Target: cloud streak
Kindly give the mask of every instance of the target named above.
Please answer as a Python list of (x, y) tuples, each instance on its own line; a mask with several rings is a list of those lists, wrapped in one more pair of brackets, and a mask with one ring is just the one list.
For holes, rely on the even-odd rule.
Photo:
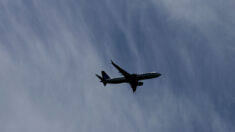
[[(234, 131), (234, 106), (235, 100), (233, 96), (234, 79), (232, 74), (235, 70), (233, 60), (234, 53), (229, 48), (233, 48), (234, 16), (231, 12), (231, 1), (222, 2), (181, 0), (176, 2), (169, 0), (159, 1), (149, 0), (144, 2), (139, 0), (115, 1), (97, 1), (91, 0), (87, 1), (79, 0), (57, 1), (53, 0), (45, 1), (12, 1), (2, 0), (0, 4), (0, 58), (1, 62), (0, 69), (0, 131), (6, 132), (23, 131), (108, 131), (212, 131)], [(114, 60), (128, 71), (133, 72), (146, 72), (154, 70), (163, 73), (162, 77), (153, 81), (146, 81), (143, 87), (139, 87), (137, 94), (132, 94), (128, 85), (110, 85), (104, 88), (93, 74), (105, 69), (113, 76), (119, 76), (118, 72), (109, 64), (110, 58)]]

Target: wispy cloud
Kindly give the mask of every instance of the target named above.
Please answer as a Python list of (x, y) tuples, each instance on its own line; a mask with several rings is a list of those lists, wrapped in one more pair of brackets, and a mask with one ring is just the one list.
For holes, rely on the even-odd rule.
[[(228, 47), (234, 48), (233, 44), (233, 32), (234, 16), (231, 12), (231, 1), (222, 2), (181, 0), (177, 2), (169, 0), (159, 1), (128, 1), (92, 1), (75, 1), (71, 0), (65, 1), (16, 1), (2, 0), (0, 4), (0, 62), (0, 131), (6, 132), (21, 131), (125, 131), (234, 131), (234, 103), (233, 92), (234, 82), (232, 73), (234, 72), (233, 53), (228, 51)], [(109, 59), (113, 59), (130, 72), (146, 72), (154, 70), (163, 73), (162, 77), (153, 81), (146, 81), (143, 87), (139, 87), (137, 93), (133, 94), (128, 85), (110, 85), (103, 87), (94, 75), (101, 70), (106, 70), (113, 76), (120, 75), (110, 64)]]

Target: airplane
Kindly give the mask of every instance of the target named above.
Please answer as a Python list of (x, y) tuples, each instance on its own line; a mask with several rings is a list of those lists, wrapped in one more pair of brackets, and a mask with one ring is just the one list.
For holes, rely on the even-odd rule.
[(142, 80), (150, 79), (155, 78), (156, 78), (162, 75), (159, 73), (154, 72), (141, 74), (131, 74), (127, 72), (123, 69), (121, 68), (111, 60), (112, 65), (125, 77), (114, 78), (110, 78), (107, 73), (104, 72), (106, 71), (101, 71), (102, 77), (97, 74), (95, 75), (100, 79), (100, 83), (101, 81), (105, 87), (107, 83), (108, 84), (114, 84), (125, 83), (129, 83), (133, 91), (134, 94), (135, 90), (136, 92), (137, 86), (142, 86), (143, 84), (144, 83), (139, 81)]

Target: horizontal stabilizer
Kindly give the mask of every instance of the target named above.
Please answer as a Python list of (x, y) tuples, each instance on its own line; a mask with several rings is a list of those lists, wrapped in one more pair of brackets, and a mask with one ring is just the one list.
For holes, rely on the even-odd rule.
[(103, 80), (103, 78), (97, 74), (95, 75), (101, 80)]

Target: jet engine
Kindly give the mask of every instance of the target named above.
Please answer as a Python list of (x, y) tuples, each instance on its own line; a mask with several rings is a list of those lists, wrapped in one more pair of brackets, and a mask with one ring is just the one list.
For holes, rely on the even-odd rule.
[(143, 82), (138, 82), (137, 86), (138, 85), (139, 86), (143, 86)]

